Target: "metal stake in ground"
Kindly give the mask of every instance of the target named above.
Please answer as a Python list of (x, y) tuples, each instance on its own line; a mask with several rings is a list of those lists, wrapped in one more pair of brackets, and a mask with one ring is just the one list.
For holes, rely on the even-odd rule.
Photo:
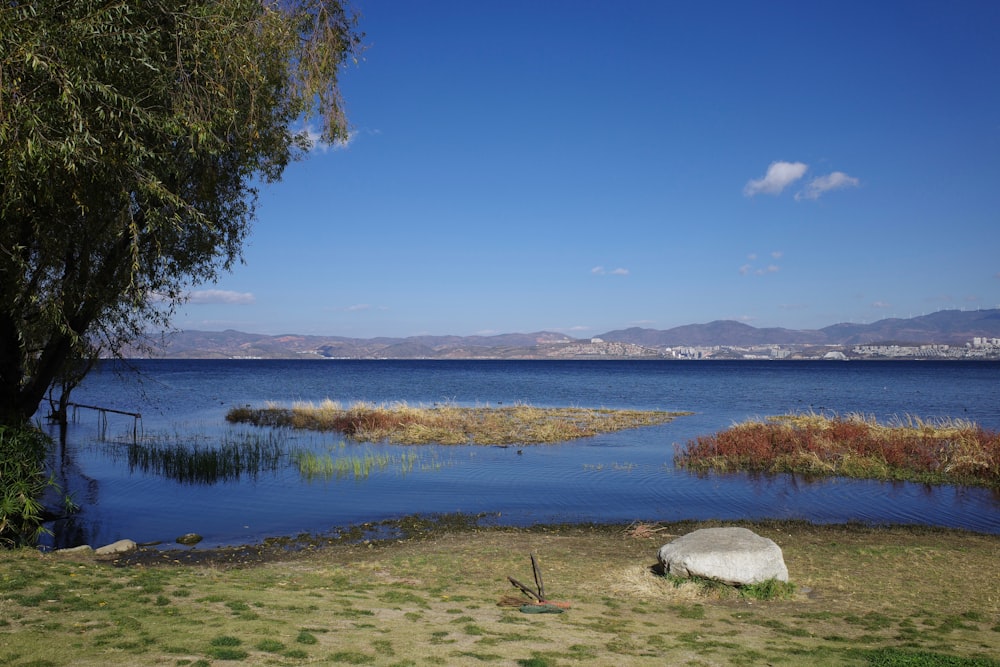
[(531, 553), (530, 556), (535, 581), (538, 593), (538, 599), (545, 602), (546, 598), (541, 573), (535, 554)]
[(506, 577), (511, 583), (529, 597), (534, 598), (532, 602), (521, 607), (521, 611), (527, 613), (558, 613), (570, 607), (570, 603), (562, 602), (556, 602), (548, 600), (545, 593), (541, 572), (537, 559), (534, 554), (530, 554), (535, 584), (537, 590), (533, 590), (525, 584), (510, 576)]
[(508, 575), (508, 580), (516, 587), (521, 590), (525, 594), (539, 602), (543, 602), (543, 601), (536, 592), (524, 584), (520, 582), (516, 579)]

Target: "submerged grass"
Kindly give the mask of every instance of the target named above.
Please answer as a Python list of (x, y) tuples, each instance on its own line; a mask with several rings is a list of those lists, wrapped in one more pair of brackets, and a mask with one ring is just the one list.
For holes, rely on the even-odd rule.
[(369, 451), (359, 455), (335, 456), (329, 453), (320, 454), (310, 451), (300, 451), (293, 454), (293, 459), (299, 469), (300, 474), (307, 480), (318, 479), (335, 479), (352, 478), (357, 480), (366, 479), (374, 472), (381, 472), (391, 469), (398, 470), (402, 475), (411, 472), (419, 461), (416, 452), (408, 452), (404, 454), (392, 454)]
[(147, 436), (128, 443), (124, 451), (131, 471), (140, 470), (145, 473), (157, 474), (179, 482), (191, 484), (209, 484), (237, 480), (243, 477), (255, 478), (261, 472), (278, 470), (287, 461), (285, 437), (277, 433), (239, 433), (227, 434), (217, 443), (205, 443), (195, 439), (186, 439), (179, 436), (173, 440), (168, 438)]
[(355, 440), (371, 442), (387, 441), (398, 444), (465, 444), (498, 445), (554, 443), (616, 431), (666, 423), (689, 412), (679, 412), (575, 408), (547, 408), (519, 405), (508, 407), (464, 407), (455, 405), (416, 407), (401, 403), (386, 405), (356, 403), (346, 407), (329, 400), (318, 404), (302, 403), (287, 407), (268, 405), (261, 408), (244, 407), (231, 409), (225, 418), (231, 422), (266, 426), (341, 432)]
[(675, 457), (675, 464), (692, 470), (789, 472), (820, 476), (832, 475), (883, 480), (903, 480), (934, 484), (955, 484), (1000, 488), (1000, 434), (965, 420), (945, 420), (929, 421), (909, 416), (884, 425), (865, 415), (830, 416), (812, 413), (776, 416), (737, 424), (724, 431), (689, 442)]
[(340, 442), (339, 453), (321, 453), (302, 447), (289, 447), (287, 432), (277, 430), (268, 432), (228, 433), (217, 439), (177, 435), (145, 435), (133, 442), (117, 443), (112, 451), (112, 456), (126, 459), (130, 470), (157, 475), (186, 484), (212, 484), (248, 478), (253, 479), (265, 472), (275, 472), (291, 464), (306, 481), (352, 478), (356, 480), (366, 479), (373, 473), (391, 471), (404, 475), (415, 470), (426, 471), (439, 469), (446, 465), (435, 454), (420, 456), (414, 451), (388, 453), (375, 450), (366, 445), (348, 447), (344, 441)]

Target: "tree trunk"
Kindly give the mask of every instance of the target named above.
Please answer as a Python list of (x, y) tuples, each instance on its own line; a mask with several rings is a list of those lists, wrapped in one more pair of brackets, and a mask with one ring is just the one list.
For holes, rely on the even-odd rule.
[(24, 375), (23, 356), (16, 325), (9, 316), (0, 315), (0, 425), (21, 425), (30, 419), (30, 415), (23, 415), (21, 395), (21, 385)]
[(34, 372), (29, 376), (23, 350), (16, 335), (16, 328), (12, 326), (9, 318), (0, 318), (0, 335), (0, 425), (19, 426), (28, 423), (44, 399), (46, 391), (59, 374), (72, 348), (69, 337), (60, 334), (50, 339), (35, 365)]

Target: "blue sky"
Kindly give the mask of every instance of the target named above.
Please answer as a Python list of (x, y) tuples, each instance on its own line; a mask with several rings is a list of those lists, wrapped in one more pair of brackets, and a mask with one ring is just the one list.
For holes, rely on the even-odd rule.
[(343, 72), (342, 86), (353, 135), (347, 146), (320, 147), (288, 169), (282, 182), (262, 188), (258, 217), (241, 265), (214, 285), (200, 285), (174, 322), (178, 328), (361, 337), (556, 331), (581, 338), (632, 326), (661, 329), (728, 318), (759, 326), (804, 328), (918, 315), (947, 308), (1000, 308), (1000, 2), (752, 2), (529, 0), (357, 1), (368, 46), (363, 61)]

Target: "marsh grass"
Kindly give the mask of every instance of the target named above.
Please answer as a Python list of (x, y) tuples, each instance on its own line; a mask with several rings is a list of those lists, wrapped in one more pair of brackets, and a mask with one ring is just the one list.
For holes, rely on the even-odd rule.
[(888, 424), (880, 424), (873, 417), (857, 414), (838, 416), (805, 413), (776, 416), (739, 423), (724, 431), (692, 440), (675, 456), (675, 465), (693, 470), (789, 472), (820, 476), (834, 475), (884, 480), (903, 480), (934, 484), (956, 484), (1000, 488), (1000, 434), (965, 420), (924, 420), (910, 416), (899, 418)]
[(243, 433), (227, 434), (217, 443), (205, 443), (198, 440), (181, 437), (168, 437), (146, 436), (124, 446), (130, 471), (139, 470), (148, 474), (157, 474), (176, 481), (191, 484), (209, 484), (237, 480), (243, 477), (256, 478), (260, 473), (276, 471), (287, 463), (286, 438), (279, 432), (265, 433)]
[(272, 404), (260, 408), (244, 407), (231, 409), (226, 416), (227, 421), (264, 426), (339, 432), (357, 441), (403, 444), (464, 444), (499, 445), (555, 443), (609, 432), (667, 423), (677, 417), (691, 413), (679, 412), (574, 408), (545, 408), (522, 405), (507, 407), (466, 407), (454, 405), (416, 407), (403, 403), (377, 405), (369, 403), (355, 403), (345, 408), (339, 403), (327, 400), (319, 404), (299, 403), (287, 408)]
[(310, 451), (295, 452), (292, 457), (303, 477), (308, 480), (319, 479), (335, 479), (352, 478), (356, 480), (366, 479), (374, 472), (384, 472), (392, 469), (403, 475), (413, 471), (418, 462), (418, 455), (414, 452), (407, 452), (403, 454), (387, 454), (368, 450), (362, 453), (335, 457), (331, 453), (320, 454)]

